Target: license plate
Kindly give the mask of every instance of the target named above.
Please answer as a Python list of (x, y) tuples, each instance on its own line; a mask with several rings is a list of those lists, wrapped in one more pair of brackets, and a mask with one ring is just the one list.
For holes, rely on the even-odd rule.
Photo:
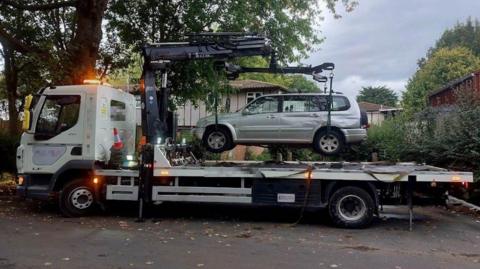
[(294, 203), (295, 201), (295, 194), (279, 193), (277, 195), (277, 202), (282, 203)]

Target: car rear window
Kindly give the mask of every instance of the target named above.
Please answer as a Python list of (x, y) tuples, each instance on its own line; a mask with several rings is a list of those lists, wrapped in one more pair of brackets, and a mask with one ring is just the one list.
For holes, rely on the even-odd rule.
[(344, 111), (349, 109), (350, 108), (350, 104), (347, 98), (343, 96), (333, 96), (333, 98), (332, 103), (333, 101), (332, 107), (332, 111)]

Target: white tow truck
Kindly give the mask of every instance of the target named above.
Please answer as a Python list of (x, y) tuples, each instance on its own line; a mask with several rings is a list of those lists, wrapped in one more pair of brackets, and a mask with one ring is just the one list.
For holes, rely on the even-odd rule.
[[(214, 59), (223, 64), (228, 75), (234, 77), (241, 72), (301, 73), (313, 75), (316, 80), (324, 81), (324, 77), (319, 74), (324, 70), (333, 70), (333, 64), (326, 63), (316, 67), (277, 67), (273, 55), (270, 68), (249, 68), (229, 65), (225, 62), (234, 57), (272, 54), (268, 42), (262, 37), (232, 33), (224, 34), (209, 34), (193, 35), (188, 42), (155, 44), (145, 47), (143, 52), (145, 60), (143, 77), (144, 85), (141, 91), (142, 103), (142, 127), (146, 142), (139, 146), (137, 142), (135, 96), (129, 93), (103, 85), (80, 85), (48, 87), (26, 98), (21, 143), (17, 150), (18, 192), (21, 197), (57, 201), (62, 214), (70, 217), (86, 215), (98, 205), (104, 205), (106, 201), (126, 201), (137, 202), (139, 206), (139, 219), (143, 217), (144, 203), (172, 202), (248, 204), (256, 206), (279, 206), (315, 209), (327, 208), (333, 223), (342, 227), (355, 228), (368, 226), (381, 205), (391, 203), (408, 203), (411, 211), (413, 204), (413, 194), (417, 192), (428, 194), (437, 200), (443, 200), (446, 192), (453, 184), (465, 184), (473, 181), (473, 173), (452, 171), (422, 164), (406, 163), (390, 164), (376, 163), (320, 162), (296, 162), (200, 161), (190, 154), (188, 145), (176, 142), (171, 136), (176, 130), (168, 124), (167, 104), (169, 95), (168, 73), (171, 64), (176, 61)], [(114, 142), (113, 129), (117, 130), (122, 141), (124, 162), (120, 166), (111, 164), (111, 149)]]

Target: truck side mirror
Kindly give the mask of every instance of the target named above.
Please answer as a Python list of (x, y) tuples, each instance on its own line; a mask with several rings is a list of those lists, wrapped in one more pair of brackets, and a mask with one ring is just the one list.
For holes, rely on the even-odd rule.
[(25, 131), (29, 130), (30, 129), (31, 119), (31, 115), (30, 108), (32, 103), (33, 97), (33, 95), (28, 95), (25, 97), (24, 112), (22, 126), (22, 130)]

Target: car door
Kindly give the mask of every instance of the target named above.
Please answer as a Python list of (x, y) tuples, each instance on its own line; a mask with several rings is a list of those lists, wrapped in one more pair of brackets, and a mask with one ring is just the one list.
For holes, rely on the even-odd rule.
[(237, 140), (249, 142), (265, 142), (276, 141), (278, 138), (279, 123), (278, 114), (280, 102), (279, 96), (263, 96), (258, 98), (247, 106), (242, 112), (241, 118), (237, 122), (234, 127), (236, 130), (237, 136)]
[(281, 113), (279, 113), (279, 122), (280, 126), (279, 130), (279, 140), (296, 143), (311, 142), (313, 138), (313, 134), (317, 127), (324, 124), (325, 118), (322, 114), (319, 103), (321, 101), (317, 95), (284, 95), (281, 109)]

